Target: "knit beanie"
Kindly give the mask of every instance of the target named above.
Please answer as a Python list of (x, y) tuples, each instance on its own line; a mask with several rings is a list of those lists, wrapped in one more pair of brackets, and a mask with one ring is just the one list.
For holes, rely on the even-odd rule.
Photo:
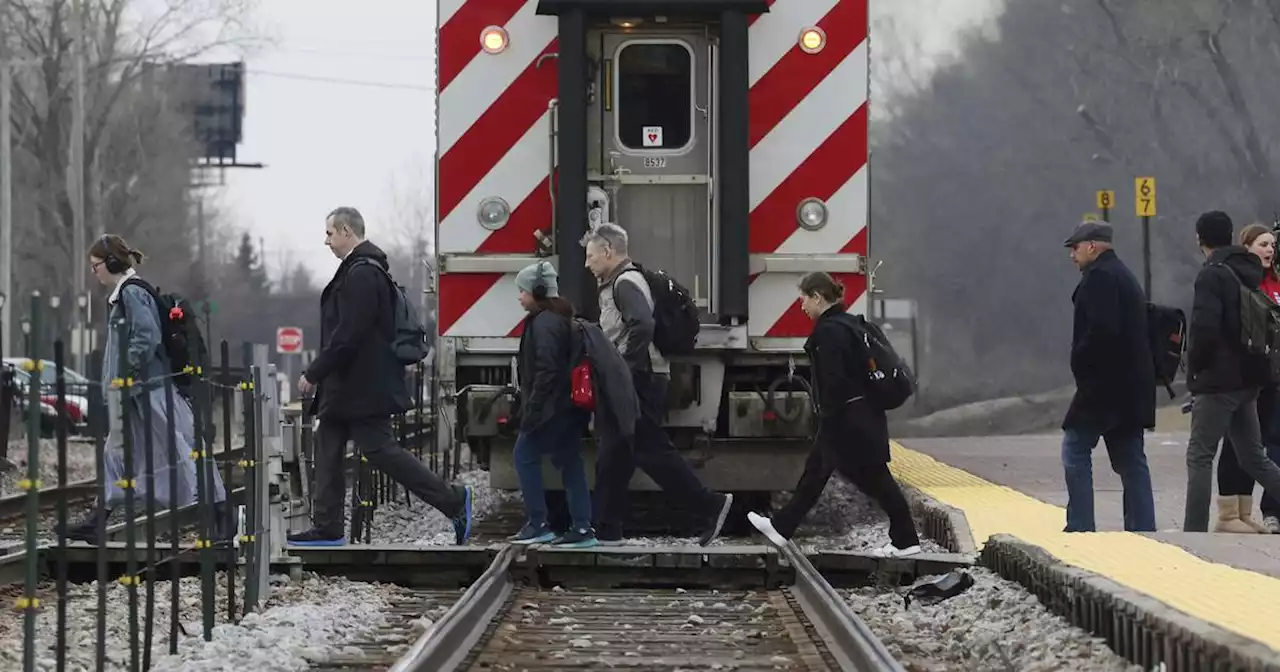
[(1225, 212), (1215, 210), (1204, 213), (1198, 219), (1196, 223), (1196, 232), (1199, 239), (1206, 247), (1215, 248), (1228, 246), (1232, 245), (1233, 222)]
[(535, 286), (541, 285), (546, 288), (545, 297), (550, 298), (558, 297), (558, 275), (553, 265), (546, 261), (540, 261), (522, 269), (517, 273), (515, 283), (519, 290), (533, 294)]

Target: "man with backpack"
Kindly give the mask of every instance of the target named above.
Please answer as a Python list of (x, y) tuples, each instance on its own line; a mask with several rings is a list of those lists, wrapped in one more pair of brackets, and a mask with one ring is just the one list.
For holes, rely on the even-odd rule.
[(352, 441), (367, 461), (452, 520), (457, 545), (466, 544), (472, 525), (472, 489), (468, 486), (451, 486), (395, 442), (390, 417), (412, 407), (403, 369), (414, 356), (425, 356), (426, 348), (420, 325), (405, 324), (416, 319), (406, 307), (402, 292), (389, 277), (386, 254), (365, 238), (365, 222), (355, 208), (339, 207), (326, 218), (326, 244), (342, 262), (321, 297), (321, 351), (298, 382), (304, 395), (317, 390), (310, 409), (320, 420), (315, 453), (316, 493), (312, 529), (288, 537), (291, 544), (332, 546), (343, 544), (345, 484), (344, 458), (347, 441)]
[(1229, 216), (1219, 210), (1202, 214), (1195, 224), (1200, 247), (1207, 259), (1195, 279), (1187, 358), (1188, 390), (1193, 394), (1190, 437), (1186, 457), (1188, 474), (1183, 531), (1207, 532), (1213, 488), (1213, 464), (1220, 440), (1229, 436), (1240, 467), (1270, 492), (1280, 492), (1280, 468), (1268, 458), (1263, 446), (1256, 405), (1260, 387), (1269, 381), (1270, 369), (1266, 351), (1273, 343), (1252, 342), (1256, 340), (1270, 340), (1265, 326), (1257, 336), (1251, 326), (1272, 324), (1269, 313), (1270, 300), (1253, 301), (1264, 275), (1260, 259), (1243, 246), (1233, 244), (1233, 224)]
[(1082, 276), (1072, 296), (1074, 311), (1070, 365), (1077, 389), (1062, 424), (1064, 432), (1061, 455), (1068, 494), (1065, 532), (1090, 532), (1096, 530), (1092, 473), (1092, 452), (1099, 440), (1104, 438), (1111, 465), (1122, 481), (1124, 530), (1131, 531), (1155, 531), (1154, 501), (1150, 472), (1144, 449), (1143, 431), (1155, 427), (1155, 368), (1148, 325), (1148, 306), (1141, 286), (1112, 248), (1113, 233), (1110, 224), (1086, 220), (1064, 243)]
[[(620, 351), (630, 368), (640, 406), (633, 441), (600, 441), (596, 463), (596, 532), (600, 545), (622, 544), (622, 524), (627, 508), (629, 482), (637, 465), (667, 493), (680, 498), (692, 509), (711, 521), (699, 540), (704, 547), (719, 535), (734, 499), (731, 494), (717, 494), (705, 486), (678, 452), (663, 428), (670, 369), (663, 355), (692, 351), (691, 334), (696, 339), (697, 321), (686, 293), (665, 274), (641, 268), (628, 258), (628, 232), (614, 224), (602, 224), (586, 234), (580, 243), (586, 248), (585, 265), (597, 279), (601, 329)], [(669, 344), (666, 353), (658, 345)]]

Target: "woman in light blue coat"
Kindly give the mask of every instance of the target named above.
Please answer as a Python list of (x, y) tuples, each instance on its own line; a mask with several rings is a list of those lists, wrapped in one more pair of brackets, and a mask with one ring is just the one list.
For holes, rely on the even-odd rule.
[[(88, 259), (95, 278), (111, 290), (108, 298), (106, 347), (104, 354), (101, 385), (111, 413), (118, 414), (122, 402), (129, 419), (135, 489), (135, 516), (145, 511), (147, 492), (146, 452), (150, 436), (154, 496), (158, 512), (174, 505), (181, 507), (198, 501), (196, 464), (190, 455), (196, 447), (193, 414), (189, 402), (174, 389), (171, 393), (164, 384), (172, 371), (164, 348), (160, 314), (149, 284), (139, 278), (134, 266), (141, 263), (144, 256), (118, 236), (106, 235), (97, 240), (89, 250)], [(123, 424), (114, 421), (106, 442), (104, 473), (108, 496), (86, 520), (68, 531), (67, 538), (95, 542), (98, 517), (110, 517), (113, 510), (125, 504), (125, 493), (116, 483), (125, 478)], [(215, 460), (205, 457), (205, 468), (212, 476), (211, 502), (215, 503), (215, 521), (226, 520), (224, 487)], [(134, 381), (117, 404), (113, 381), (128, 377)], [(120, 336), (127, 335), (126, 362), (120, 361)], [(175, 459), (171, 459), (170, 434), (175, 437)], [(176, 469), (176, 490), (171, 489), (171, 472)], [(147, 405), (150, 409), (151, 423), (147, 423)], [(167, 410), (172, 403), (172, 419)]]

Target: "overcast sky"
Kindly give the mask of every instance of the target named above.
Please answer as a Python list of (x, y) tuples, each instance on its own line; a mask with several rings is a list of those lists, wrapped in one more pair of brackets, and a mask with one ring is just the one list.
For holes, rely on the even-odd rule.
[[(233, 171), (219, 197), (236, 224), (247, 227), (266, 240), (268, 266), (275, 277), (286, 254), (305, 263), (326, 282), (337, 263), (323, 246), (323, 217), (336, 205), (352, 205), (363, 212), (373, 241), (394, 238), (391, 183), (398, 182), (403, 193), (414, 189), (429, 201), (432, 191), (434, 48), (435, 0), (362, 0), (358, 3), (305, 0), (261, 0), (254, 21), (275, 36), (275, 45), (249, 57), (244, 140), (239, 150), (240, 161), (266, 163), (265, 169)], [(892, 10), (899, 25), (912, 32), (927, 55), (945, 54), (954, 48), (956, 30), (986, 20), (1001, 0), (873, 0), (873, 13)]]

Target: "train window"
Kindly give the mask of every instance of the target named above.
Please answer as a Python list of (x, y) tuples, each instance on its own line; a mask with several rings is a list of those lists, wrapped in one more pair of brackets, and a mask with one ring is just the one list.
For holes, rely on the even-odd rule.
[(618, 137), (625, 148), (636, 150), (681, 149), (690, 142), (692, 131), (692, 94), (693, 60), (691, 51), (683, 43), (675, 42), (656, 43), (639, 42), (623, 45), (617, 56), (617, 99), (616, 120)]

